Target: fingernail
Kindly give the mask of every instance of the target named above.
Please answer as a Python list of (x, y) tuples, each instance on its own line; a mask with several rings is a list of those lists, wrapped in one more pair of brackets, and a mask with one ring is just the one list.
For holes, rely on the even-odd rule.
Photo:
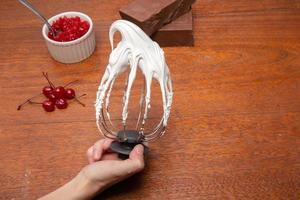
[(95, 160), (99, 159), (100, 155), (99, 156), (99, 152), (95, 152), (94, 154), (94, 158)]
[(139, 145), (136, 146), (136, 152), (141, 155), (142, 154), (143, 154), (144, 147), (143, 146), (139, 144)]
[(99, 159), (100, 156), (99, 153), (95, 147), (94, 146), (93, 153), (93, 157), (95, 160)]
[(110, 140), (105, 140), (103, 145), (106, 147), (108, 147), (108, 146), (110, 142)]

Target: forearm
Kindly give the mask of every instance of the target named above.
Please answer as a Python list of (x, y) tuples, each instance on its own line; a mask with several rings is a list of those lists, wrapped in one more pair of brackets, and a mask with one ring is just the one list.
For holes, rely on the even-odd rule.
[(45, 196), (40, 198), (40, 200), (57, 200), (61, 199), (66, 200), (85, 200), (93, 198), (100, 190), (97, 186), (93, 184), (88, 180), (87, 180), (85, 176), (80, 172), (77, 176), (67, 183), (56, 190), (50, 193)]

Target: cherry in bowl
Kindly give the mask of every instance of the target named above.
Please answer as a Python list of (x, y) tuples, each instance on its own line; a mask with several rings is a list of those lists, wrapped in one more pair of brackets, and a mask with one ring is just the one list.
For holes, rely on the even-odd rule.
[(86, 20), (82, 19), (78, 16), (72, 17), (62, 16), (64, 17), (60, 17), (51, 24), (51, 27), (55, 30), (55, 34), (51, 31), (48, 32), (48, 37), (53, 40), (55, 41), (62, 42), (67, 42), (75, 40), (81, 37), (87, 33), (90, 27), (90, 25)]

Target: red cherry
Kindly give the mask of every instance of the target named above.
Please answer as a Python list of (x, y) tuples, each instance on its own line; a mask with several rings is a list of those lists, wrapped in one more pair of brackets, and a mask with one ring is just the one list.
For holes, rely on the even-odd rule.
[(65, 94), (65, 90), (64, 87), (60, 86), (59, 86), (55, 88), (54, 87), (53, 94), (57, 97), (55, 98), (60, 99), (64, 98)]
[(55, 103), (56, 107), (59, 109), (66, 109), (68, 106), (68, 104), (66, 100), (61, 98), (62, 99), (57, 99)]
[(46, 112), (51, 112), (55, 110), (55, 106), (53, 102), (49, 100), (45, 100), (42, 104), (43, 107)]
[(49, 94), (53, 92), (53, 88), (50, 86), (45, 86), (42, 91), (43, 95), (44, 94), (47, 98)]
[(55, 103), (57, 99), (57, 98), (53, 93), (49, 93), (47, 96), (47, 97), (51, 102)]
[(69, 88), (65, 90), (65, 98), (70, 99), (71, 99), (75, 98), (76, 94), (75, 96), (75, 91), (73, 89)]
[(86, 21), (85, 20), (81, 20), (79, 16), (73, 17), (69, 17), (63, 16), (65, 17), (61, 17), (53, 22), (51, 26), (55, 31), (58, 34), (54, 36), (52, 32), (50, 31), (48, 32), (48, 36), (49, 38), (60, 42), (76, 40), (85, 34), (89, 29), (90, 28), (90, 24)]

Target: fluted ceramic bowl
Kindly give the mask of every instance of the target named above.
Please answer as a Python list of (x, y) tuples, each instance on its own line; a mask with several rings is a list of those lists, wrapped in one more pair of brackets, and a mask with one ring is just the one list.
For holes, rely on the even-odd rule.
[(87, 58), (94, 52), (95, 46), (95, 35), (92, 21), (90, 17), (85, 14), (79, 12), (71, 12), (67, 12), (61, 13), (52, 17), (47, 21), (51, 24), (56, 20), (63, 16), (70, 17), (75, 17), (77, 16), (84, 20), (88, 22), (90, 26), (86, 34), (79, 38), (75, 40), (67, 42), (60, 42), (52, 40), (48, 36), (48, 28), (45, 24), (42, 29), (42, 33), (47, 45), (49, 52), (54, 59), (59, 62), (64, 63), (74, 63), (79, 62)]

